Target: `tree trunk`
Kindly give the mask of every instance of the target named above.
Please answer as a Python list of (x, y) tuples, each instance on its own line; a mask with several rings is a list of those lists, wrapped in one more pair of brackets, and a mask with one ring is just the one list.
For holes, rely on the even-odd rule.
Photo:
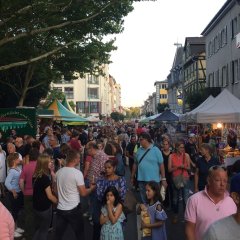
[(25, 77), (23, 86), (19, 100), (18, 106), (22, 106), (24, 105), (24, 101), (27, 95), (28, 88), (32, 78), (35, 68), (35, 64), (29, 64), (27, 68), (26, 74)]

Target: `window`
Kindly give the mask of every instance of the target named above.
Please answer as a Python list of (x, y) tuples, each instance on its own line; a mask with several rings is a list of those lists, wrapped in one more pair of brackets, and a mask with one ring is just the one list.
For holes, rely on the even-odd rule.
[(98, 99), (99, 98), (98, 94), (99, 96), (98, 92), (98, 88), (88, 88), (88, 98), (91, 99)]
[(76, 102), (76, 112), (79, 113), (86, 113), (86, 109), (87, 111), (86, 106), (86, 102)]
[(234, 39), (236, 35), (238, 30), (237, 29), (237, 17), (236, 17), (231, 21), (231, 25), (232, 35), (231, 34), (232, 39)]
[(238, 68), (239, 70), (238, 65), (238, 60), (234, 60), (236, 61), (232, 61), (232, 84), (239, 82), (238, 81), (238, 74), (239, 76), (238, 71), (239, 71)]
[(220, 86), (219, 79), (219, 71), (218, 69), (215, 73), (216, 78), (215, 80), (216, 84), (215, 87), (219, 87)]
[(100, 111), (100, 107), (98, 106), (100, 106), (99, 102), (90, 102), (90, 113), (99, 113)]
[(73, 87), (66, 87), (64, 88), (64, 92), (65, 94), (67, 99), (73, 99), (74, 97)]
[(214, 77), (212, 72), (210, 75), (209, 73), (208, 80), (208, 87), (214, 87)]
[(62, 87), (53, 87), (53, 90), (60, 92), (62, 92)]
[(92, 75), (88, 75), (88, 84), (99, 84), (99, 80), (98, 76)]
[(222, 87), (225, 87), (227, 84), (227, 69), (225, 65), (222, 69)]

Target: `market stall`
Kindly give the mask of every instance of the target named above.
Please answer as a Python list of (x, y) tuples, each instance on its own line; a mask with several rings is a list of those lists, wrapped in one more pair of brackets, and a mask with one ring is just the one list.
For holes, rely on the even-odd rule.
[(88, 120), (84, 118), (83, 118), (76, 114), (70, 111), (65, 107), (63, 106), (59, 100), (55, 99), (48, 107), (47, 109), (49, 110), (53, 110), (54, 112), (54, 120), (59, 121), (66, 125), (86, 125), (88, 124)]

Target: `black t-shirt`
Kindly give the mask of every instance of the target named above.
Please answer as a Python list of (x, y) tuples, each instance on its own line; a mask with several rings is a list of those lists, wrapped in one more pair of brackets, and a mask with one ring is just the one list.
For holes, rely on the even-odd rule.
[(185, 149), (186, 153), (188, 153), (191, 159), (195, 164), (198, 156), (197, 155), (197, 149), (196, 144), (188, 142), (185, 144)]
[(52, 204), (50, 200), (47, 197), (45, 190), (47, 187), (51, 186), (51, 182), (48, 176), (44, 174), (44, 175), (41, 176), (43, 177), (33, 178), (33, 208), (38, 211), (44, 211), (50, 208), (51, 204)]
[[(134, 150), (136, 143), (131, 143), (131, 142), (127, 145), (126, 150), (130, 153), (128, 154), (133, 155), (134, 151)], [(130, 156), (130, 158), (131, 158), (131, 157)]]

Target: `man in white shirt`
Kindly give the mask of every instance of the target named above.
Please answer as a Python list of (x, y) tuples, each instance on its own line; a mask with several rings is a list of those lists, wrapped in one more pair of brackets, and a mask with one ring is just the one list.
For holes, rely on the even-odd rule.
[(80, 160), (80, 154), (73, 150), (70, 150), (67, 155), (66, 160), (66, 166), (59, 170), (56, 174), (57, 187), (58, 197), (57, 213), (56, 234), (56, 239), (60, 240), (63, 236), (66, 229), (67, 229), (68, 223), (72, 227), (77, 239), (84, 239), (84, 225), (81, 206), (80, 201), (80, 196), (86, 196), (90, 194), (94, 190), (95, 186), (91, 185), (87, 190), (85, 187), (84, 180), (82, 172), (75, 168), (79, 164)]

